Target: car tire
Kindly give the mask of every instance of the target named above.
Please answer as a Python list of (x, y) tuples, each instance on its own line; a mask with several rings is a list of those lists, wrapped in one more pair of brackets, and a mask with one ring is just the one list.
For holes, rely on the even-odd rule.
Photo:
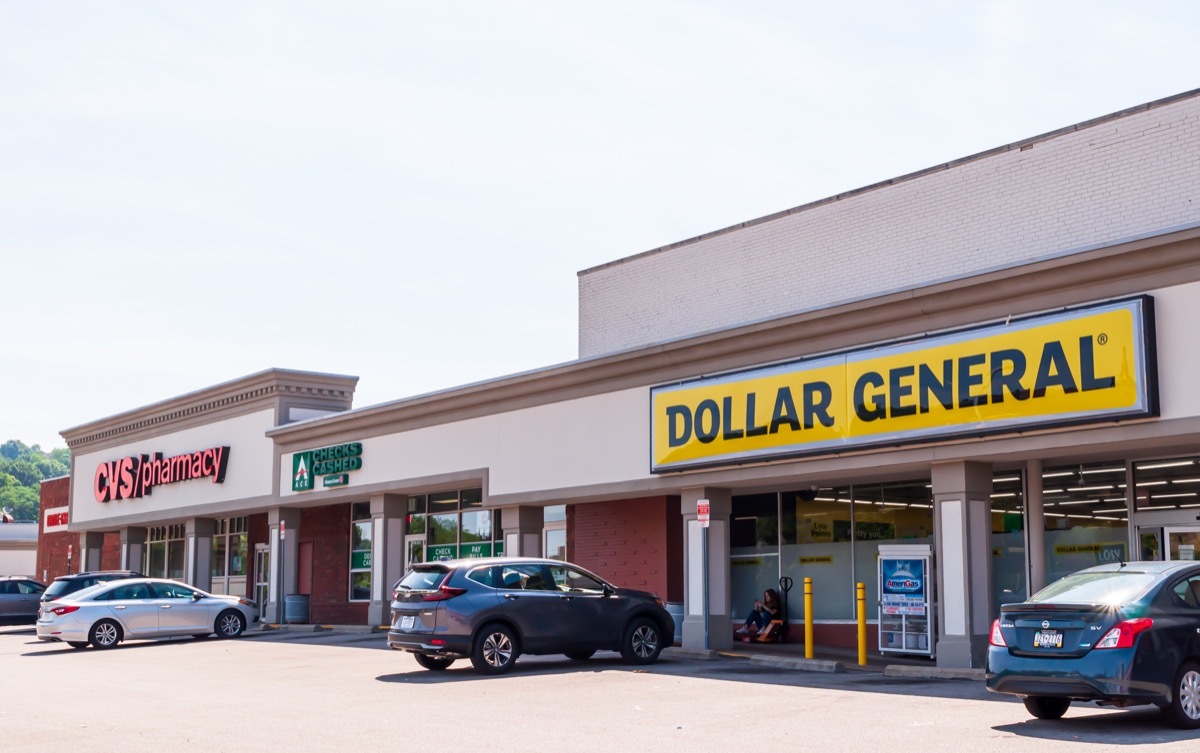
[(1162, 709), (1172, 725), (1182, 729), (1193, 729), (1200, 728), (1200, 664), (1189, 661), (1183, 663), (1176, 674), (1170, 704)]
[(1037, 719), (1054, 720), (1060, 719), (1065, 714), (1071, 703), (1070, 699), (1066, 698), (1030, 696), (1022, 699), (1028, 712)]
[(587, 661), (594, 655), (595, 651), (593, 649), (588, 651), (581, 651), (565, 652), (565, 655), (570, 659), (574, 661)]
[(436, 657), (418, 653), (414, 653), (414, 657), (417, 663), (426, 670), (435, 671), (443, 671), (447, 669), (454, 663), (455, 659), (451, 658)]
[(519, 655), (519, 651), (516, 638), (512, 630), (504, 625), (493, 623), (484, 626), (478, 633), (474, 642), (471, 658), (472, 665), (480, 673), (493, 675), (505, 673), (511, 669)]
[(246, 625), (245, 618), (238, 611), (230, 609), (222, 612), (218, 615), (214, 625), (214, 631), (218, 637), (225, 639), (238, 637), (244, 632)]
[(68, 641), (67, 644), (73, 649), (79, 650), (83, 649), (87, 647), (88, 643), (87, 641)]
[(650, 664), (657, 660), (663, 647), (663, 636), (661, 627), (654, 621), (646, 617), (641, 617), (633, 619), (626, 629), (622, 638), (620, 650), (623, 657), (626, 661), (636, 664)]
[(123, 638), (123, 633), (119, 624), (112, 620), (105, 619), (99, 621), (93, 625), (89, 633), (89, 641), (94, 648), (102, 650), (111, 648), (117, 645)]

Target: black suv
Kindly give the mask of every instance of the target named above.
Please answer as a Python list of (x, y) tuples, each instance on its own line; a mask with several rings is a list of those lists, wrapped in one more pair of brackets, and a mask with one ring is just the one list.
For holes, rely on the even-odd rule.
[(84, 572), (57, 577), (46, 589), (40, 598), (42, 602), (53, 601), (86, 588), (102, 583), (115, 580), (144, 577), (140, 572), (128, 570), (115, 570), (111, 571), (98, 571)]
[(619, 650), (626, 661), (638, 664), (653, 663), (673, 636), (674, 621), (659, 598), (647, 592), (618, 588), (580, 567), (560, 561), (525, 558), (493, 558), (416, 564), (393, 588), (392, 620), (387, 639), (390, 648), (412, 652), (422, 668), (443, 671), (459, 658), (469, 658), (477, 671), (492, 675), (510, 670), (520, 654), (563, 654), (576, 661), (587, 660), (596, 650)]

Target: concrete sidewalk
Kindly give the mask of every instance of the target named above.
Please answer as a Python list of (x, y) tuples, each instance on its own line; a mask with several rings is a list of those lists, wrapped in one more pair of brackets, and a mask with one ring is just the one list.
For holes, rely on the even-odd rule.
[[(683, 659), (748, 661), (756, 665), (801, 671), (834, 673), (843, 672), (869, 672), (894, 677), (937, 679), (960, 679), (982, 681), (984, 676), (983, 668), (938, 668), (934, 659), (920, 656), (881, 654), (868, 651), (866, 665), (859, 665), (857, 650), (831, 647), (814, 647), (814, 658), (806, 659), (804, 645), (799, 643), (769, 644), (735, 642), (731, 649), (721, 651), (688, 649), (673, 646), (664, 649), (664, 655)], [(323, 634), (329, 635), (346, 634), (370, 635), (387, 633), (388, 626), (295, 624), (284, 625), (265, 623), (247, 630), (246, 637), (288, 634), (304, 635)]]

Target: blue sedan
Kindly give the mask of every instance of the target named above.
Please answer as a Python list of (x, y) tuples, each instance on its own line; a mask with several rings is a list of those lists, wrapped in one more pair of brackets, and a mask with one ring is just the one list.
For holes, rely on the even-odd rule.
[(1173, 725), (1188, 729), (1200, 728), (1200, 562), (1133, 562), (1098, 566), (1074, 573), (1046, 587), (1024, 603), (1003, 605), (991, 631), (986, 668), (986, 682), (988, 690), (1020, 696), (1030, 714), (1040, 719), (1061, 719), (1073, 701), (1091, 701), (1119, 707), (1152, 704), (1159, 706)]

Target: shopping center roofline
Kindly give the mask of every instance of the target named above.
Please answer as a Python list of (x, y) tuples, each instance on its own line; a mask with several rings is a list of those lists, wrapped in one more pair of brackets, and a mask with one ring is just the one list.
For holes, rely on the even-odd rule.
[(556, 402), (586, 395), (664, 383), (743, 368), (746, 362), (764, 365), (846, 349), (846, 337), (859, 337), (858, 344), (877, 344), (953, 328), (1134, 293), (1200, 279), (1200, 222), (1091, 245), (972, 275), (950, 278), (916, 289), (903, 289), (647, 346), (587, 358), (287, 424), (266, 432), (280, 444), (359, 438)]
[(348, 407), (359, 378), (355, 376), (280, 368), (269, 368), (261, 371), (76, 426), (60, 432), (70, 448), (176, 420), (180, 418), (222, 409), (234, 404), (246, 404), (278, 396), (281, 387), (337, 396), (345, 401)]
[(577, 276), (581, 277), (591, 273), (700, 242), (715, 237), (769, 222), (825, 205), (947, 170), (1003, 153), (1020, 149), (1064, 135), (1083, 130), (1195, 97), (1200, 97), (1199, 88), (1128, 108), (1024, 139), (909, 173), (736, 224), (578, 271)]

